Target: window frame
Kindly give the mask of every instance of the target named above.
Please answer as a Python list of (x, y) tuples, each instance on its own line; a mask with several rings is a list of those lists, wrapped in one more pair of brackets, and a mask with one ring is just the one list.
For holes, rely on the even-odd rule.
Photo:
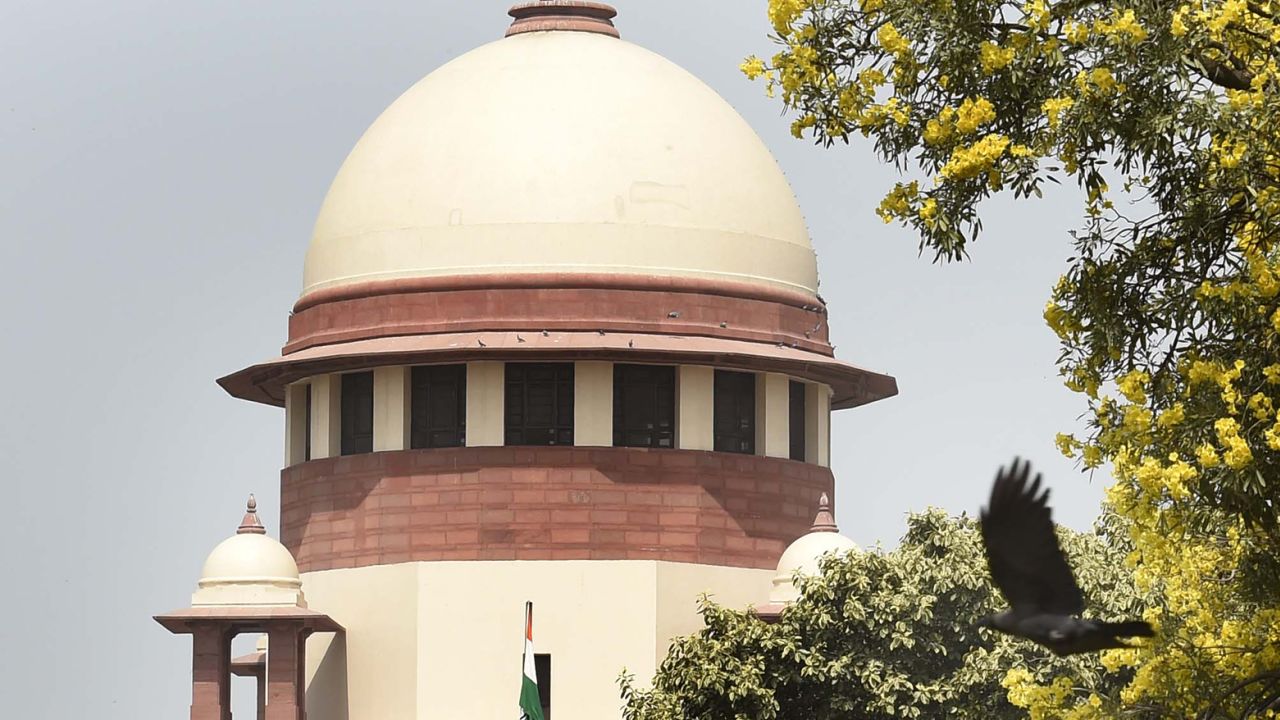
[[(434, 449), (466, 446), (466, 411), (467, 367), (465, 363), (456, 364), (411, 366), (409, 370), (409, 449)], [(449, 389), (454, 392), (452, 405), (453, 419), (451, 423), (433, 424), (433, 394)], [(445, 436), (447, 440), (437, 441), (439, 436)]]
[(806, 461), (808, 432), (807, 423), (807, 384), (797, 380), (790, 380), (788, 389), (789, 395), (788, 407), (789, 421), (788, 431), (789, 437), (789, 451), (788, 455), (791, 460)]
[[(504, 365), (503, 438), (506, 446), (570, 446), (574, 445), (575, 377), (574, 363), (553, 363), (509, 362)], [(547, 412), (551, 418), (549, 423), (530, 423), (531, 406), (537, 401), (530, 394), (547, 391), (551, 395), (548, 408), (532, 408), (533, 412)], [(530, 374), (551, 372), (550, 380), (530, 378)], [(513, 408), (517, 409), (518, 418), (513, 418)]]
[[(613, 408), (612, 445), (618, 447), (630, 447), (672, 449), (676, 448), (676, 366), (614, 363), (613, 368)], [(631, 391), (638, 392), (649, 405), (636, 407), (637, 403), (626, 403)], [(648, 438), (637, 442), (632, 440), (645, 434)]]
[(756, 372), (716, 369), (713, 381), (713, 451), (740, 454), (756, 454), (756, 396), (759, 391)]
[[(339, 432), (339, 455), (344, 456), (369, 453), (374, 449), (375, 385), (374, 372), (370, 370), (338, 375), (340, 385)], [(353, 400), (367, 400), (367, 412), (362, 412), (365, 408), (356, 408)], [(367, 399), (362, 391), (358, 397), (356, 393), (364, 389), (355, 387), (357, 378), (361, 385), (367, 384)], [(367, 415), (367, 433), (355, 426), (362, 421), (366, 420)]]

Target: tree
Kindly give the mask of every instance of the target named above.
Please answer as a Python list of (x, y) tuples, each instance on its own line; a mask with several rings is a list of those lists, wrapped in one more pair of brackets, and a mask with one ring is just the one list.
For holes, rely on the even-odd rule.
[[(976, 628), (977, 618), (1004, 605), (989, 583), (980, 535), (974, 521), (934, 511), (909, 516), (907, 533), (894, 551), (856, 551), (824, 559), (822, 576), (797, 579), (802, 596), (772, 625), (749, 611), (731, 610), (703, 600), (704, 630), (675, 642), (648, 689), (640, 689), (624, 675), (625, 720), (796, 720), (966, 717), (1019, 718), (1025, 714), (1008, 701), (1002, 683), (1010, 668), (1022, 668), (1030, 679), (1050, 683), (1066, 674), (1103, 696), (1116, 694), (1132, 673), (1108, 673), (1093, 655), (1057, 659), (1027, 642)], [(1105, 526), (1096, 533), (1059, 532), (1094, 615), (1112, 619), (1142, 612), (1143, 602), (1123, 564), (1126, 542), (1108, 542)]]
[[(1115, 481), (1108, 498), (1124, 518), (1135, 549), (1128, 559), (1141, 582), (1164, 598), (1150, 618), (1161, 626), (1161, 639), (1140, 651), (1105, 655), (1108, 665), (1138, 668), (1123, 697), (1125, 711), (1156, 717), (1228, 717), (1280, 706), (1280, 230), (1280, 3), (1276, 0), (1024, 0), (769, 0), (769, 12), (780, 51), (769, 61), (748, 57), (742, 71), (764, 81), (794, 115), (793, 134), (829, 144), (860, 134), (872, 140), (880, 157), (915, 177), (888, 190), (878, 213), (911, 229), (937, 261), (959, 260), (981, 233), (980, 201), (996, 193), (1038, 197), (1045, 181), (1074, 183), (1084, 190), (1083, 222), (1074, 236), (1075, 251), (1045, 310), (1045, 319), (1062, 340), (1059, 372), (1089, 407), (1087, 436), (1059, 435), (1059, 446), (1089, 469), (1110, 462)], [(1089, 718), (1089, 694), (1080, 689), (1049, 700), (1044, 688), (1013, 681), (1010, 696), (1036, 710)]]

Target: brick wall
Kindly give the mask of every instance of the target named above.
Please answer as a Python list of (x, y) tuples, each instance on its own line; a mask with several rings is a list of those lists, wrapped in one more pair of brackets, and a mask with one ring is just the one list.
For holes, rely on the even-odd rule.
[(765, 299), (731, 297), (683, 290), (588, 288), (475, 288), (393, 293), (344, 299), (317, 304), (295, 312), (289, 319), (289, 341), (283, 350), (286, 354), (317, 345), (389, 336), (482, 331), (597, 331), (691, 335), (783, 344), (831, 356), (825, 313), (817, 311), (817, 304), (802, 307)]
[(304, 571), (426, 560), (539, 559), (649, 559), (771, 569), (786, 546), (809, 529), (820, 493), (833, 491), (833, 478), (828, 468), (783, 459), (686, 450), (554, 447), (542, 448), (496, 447), (396, 451), (323, 459), (292, 466), (282, 471), (282, 539)]

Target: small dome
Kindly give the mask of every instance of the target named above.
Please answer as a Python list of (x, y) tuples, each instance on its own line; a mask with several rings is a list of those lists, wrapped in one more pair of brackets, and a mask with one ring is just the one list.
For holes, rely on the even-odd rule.
[(742, 282), (814, 293), (818, 281), (815, 257), (796, 198), (771, 153), (744, 119), (711, 88), (666, 58), (610, 35), (613, 26), (593, 17), (522, 18), (529, 10), (575, 3), (532, 3), (512, 9), (519, 19), (508, 37), (474, 49), (430, 73), (390, 105), (365, 132), (338, 171), (320, 210), (306, 258), (303, 294), (366, 283), (447, 276), (575, 273), (649, 275)]
[(819, 561), (830, 552), (840, 554), (859, 549), (853, 541), (839, 533), (830, 509), (829, 497), (824, 493), (820, 499), (819, 511), (809, 532), (791, 543), (780, 557), (769, 598), (774, 603), (793, 603), (800, 595), (793, 581), (797, 572), (811, 577), (820, 574)]
[(203, 567), (197, 590), (193, 597), (193, 606), (226, 605), (244, 605), (305, 607), (301, 590), (301, 580), (294, 557), (281, 543), (267, 535), (256, 514), (256, 501), (251, 494), (245, 517), (236, 534), (218, 544), (208, 556)]

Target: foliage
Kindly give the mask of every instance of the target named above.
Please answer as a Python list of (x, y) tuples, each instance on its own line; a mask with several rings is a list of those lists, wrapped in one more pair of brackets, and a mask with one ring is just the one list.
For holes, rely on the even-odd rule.
[(1053, 292), (1044, 317), (1063, 342), (1059, 371), (1090, 407), (1088, 437), (1059, 436), (1059, 447), (1091, 469), (1110, 461), (1116, 482), (1108, 497), (1126, 519), (1135, 549), (1128, 559), (1144, 585), (1161, 593), (1164, 603), (1150, 614), (1161, 630), (1160, 641), (1136, 653), (1109, 653), (1108, 666), (1138, 668), (1119, 705), (1093, 709), (1083, 688), (1062, 694), (1011, 675), (1010, 697), (1035, 711), (1074, 717), (1110, 717), (1122, 711), (1149, 717), (1236, 716), (1280, 702), (1280, 307), (1280, 133), (1280, 0), (769, 0), (769, 13), (780, 50), (769, 62), (750, 57), (742, 67), (796, 114), (792, 132), (829, 144), (859, 133), (871, 139), (882, 158), (920, 177), (890, 189), (877, 212), (914, 230), (936, 259), (958, 260), (980, 232), (979, 202), (997, 192), (1039, 196), (1044, 182), (1075, 182), (1084, 192), (1083, 219), (1067, 271)]
[[(973, 521), (932, 511), (908, 517), (908, 530), (899, 547), (889, 552), (854, 552), (824, 559), (822, 576), (798, 579), (802, 597), (772, 625), (761, 620), (751, 611), (735, 611), (703, 600), (704, 630), (675, 642), (648, 690), (638, 688), (628, 676), (623, 681), (626, 720), (831, 719), (931, 718), (952, 717), (1017, 718), (1025, 714), (1009, 702), (1001, 683), (1010, 669), (1017, 668), (1022, 677), (1051, 684), (1066, 676), (1102, 695), (1117, 693), (1129, 675), (1108, 673), (1092, 655), (1057, 659), (1032, 644), (976, 628), (975, 621), (1003, 604), (989, 582), (980, 536)], [(1101, 533), (1083, 534), (1064, 530), (1059, 534), (1095, 616), (1112, 620), (1141, 613), (1143, 605), (1123, 564), (1124, 542), (1111, 543)]]

